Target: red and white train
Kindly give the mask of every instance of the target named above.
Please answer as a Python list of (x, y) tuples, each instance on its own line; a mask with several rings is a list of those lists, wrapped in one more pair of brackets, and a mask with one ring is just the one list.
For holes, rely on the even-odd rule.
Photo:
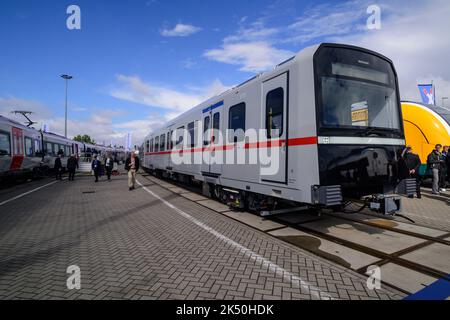
[[(146, 170), (179, 180), (187, 180), (202, 183), (211, 194), (227, 202), (232, 199), (241, 207), (246, 205), (252, 209), (263, 210), (272, 207), (279, 199), (319, 207), (340, 207), (346, 198), (357, 199), (366, 198), (371, 208), (386, 213), (392, 213), (400, 210), (400, 202), (396, 195), (414, 193), (415, 182), (411, 180), (401, 180), (399, 174), (401, 163), (400, 153), (405, 149), (405, 139), (399, 93), (397, 75), (392, 61), (380, 54), (358, 47), (335, 44), (321, 44), (304, 49), (299, 54), (275, 67), (273, 71), (261, 74), (226, 92), (208, 100), (148, 135), (143, 145), (144, 153), (143, 166)], [(265, 164), (259, 157), (256, 163), (247, 162), (237, 164), (224, 161), (178, 162), (179, 156), (224, 159), (232, 152), (242, 151), (248, 160), (250, 153), (261, 149), (268, 154), (276, 155), (279, 160), (278, 170), (268, 175), (262, 174)], [(267, 133), (262, 137), (249, 137), (244, 133), (249, 129), (263, 130)], [(230, 135), (227, 130), (234, 132)]]
[(63, 153), (62, 162), (64, 168), (67, 162), (68, 157), (72, 154), (81, 159), (90, 159), (94, 154), (101, 155), (110, 152), (121, 161), (124, 161), (125, 153), (123, 149), (118, 149), (79, 142), (74, 141), (53, 133), (43, 132), (23, 125), (6, 117), (0, 116), (0, 180), (7, 178), (14, 178), (20, 176), (30, 178), (39, 177), (47, 174), (54, 166), (55, 160), (59, 153)]

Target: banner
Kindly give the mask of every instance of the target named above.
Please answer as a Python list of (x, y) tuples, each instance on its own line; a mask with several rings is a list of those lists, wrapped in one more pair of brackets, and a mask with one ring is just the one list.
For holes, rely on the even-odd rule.
[(435, 105), (435, 92), (433, 84), (419, 84), (418, 86), (420, 91), (423, 103), (433, 105)]

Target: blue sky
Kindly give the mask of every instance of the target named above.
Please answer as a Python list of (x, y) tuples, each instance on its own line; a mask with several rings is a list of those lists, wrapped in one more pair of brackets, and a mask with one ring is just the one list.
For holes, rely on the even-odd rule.
[[(122, 145), (126, 131), (132, 132), (135, 142), (140, 142), (143, 136), (167, 120), (192, 107), (203, 100), (251, 77), (254, 73), (266, 70), (309, 45), (325, 41), (342, 42), (366, 46), (394, 58), (401, 77), (403, 98), (417, 99), (415, 81), (432, 79), (441, 85), (442, 91), (450, 93), (450, 71), (445, 71), (433, 57), (435, 48), (447, 57), (450, 52), (447, 36), (441, 29), (449, 30), (448, 19), (450, 7), (447, 0), (421, 1), (373, 1), (359, 0), (337, 1), (251, 0), (211, 1), (189, 0), (182, 1), (144, 0), (122, 1), (85, 0), (59, 1), (3, 0), (0, 4), (0, 114), (8, 116), (11, 109), (17, 108), (35, 111), (34, 119), (48, 123), (52, 131), (63, 132), (64, 100), (64, 83), (59, 74), (68, 73), (74, 76), (69, 88), (69, 135), (89, 133), (98, 141), (112, 141)], [(378, 4), (382, 9), (382, 30), (371, 31), (365, 28), (369, 4)], [(66, 25), (66, 8), (74, 3), (81, 8), (81, 30), (67, 30)], [(442, 21), (436, 23), (437, 15), (442, 15)], [(433, 35), (422, 31), (426, 27)], [(417, 21), (422, 21), (418, 30)]]

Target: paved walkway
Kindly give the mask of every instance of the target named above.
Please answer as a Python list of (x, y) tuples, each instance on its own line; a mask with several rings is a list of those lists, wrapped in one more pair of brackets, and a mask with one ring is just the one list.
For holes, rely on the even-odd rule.
[[(401, 299), (402, 295), (392, 290), (370, 291), (366, 286), (366, 279), (351, 271), (323, 260), (286, 243), (235, 221), (157, 186), (142, 176), (138, 179), (146, 186), (129, 193), (125, 176), (120, 176), (109, 182), (103, 181), (96, 184), (88, 177), (80, 178), (73, 183), (66, 181), (53, 184), (0, 206), (0, 299), (330, 299)], [(66, 284), (69, 275), (65, 271), (73, 264), (81, 268), (81, 290), (68, 290)], [(8, 193), (2, 192), (0, 203), (8, 199)], [(17, 196), (17, 192), (13, 190), (10, 198)]]
[[(450, 232), (450, 192), (445, 192), (438, 196), (432, 194), (431, 189), (423, 188), (422, 193), (422, 199), (413, 199), (403, 198), (403, 214), (413, 219), (416, 223), (418, 225), (434, 228)], [(397, 218), (398, 221), (407, 222), (401, 218)]]

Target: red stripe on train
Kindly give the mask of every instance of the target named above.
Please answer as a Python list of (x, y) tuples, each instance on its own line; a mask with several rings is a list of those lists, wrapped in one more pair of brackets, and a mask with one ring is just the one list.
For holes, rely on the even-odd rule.
[[(220, 146), (214, 146), (202, 148), (195, 148), (189, 149), (168, 151), (152, 153), (144, 153), (149, 156), (156, 155), (164, 155), (180, 153), (194, 153), (198, 152), (219, 151), (224, 151), (233, 149), (235, 145), (224, 145)], [(245, 149), (255, 149), (277, 147), (284, 147), (286, 144), (286, 140), (276, 140), (272, 141), (249, 143), (245, 143)], [(296, 146), (315, 145), (319, 142), (317, 137), (305, 137), (303, 138), (298, 138), (288, 139), (288, 146)]]

